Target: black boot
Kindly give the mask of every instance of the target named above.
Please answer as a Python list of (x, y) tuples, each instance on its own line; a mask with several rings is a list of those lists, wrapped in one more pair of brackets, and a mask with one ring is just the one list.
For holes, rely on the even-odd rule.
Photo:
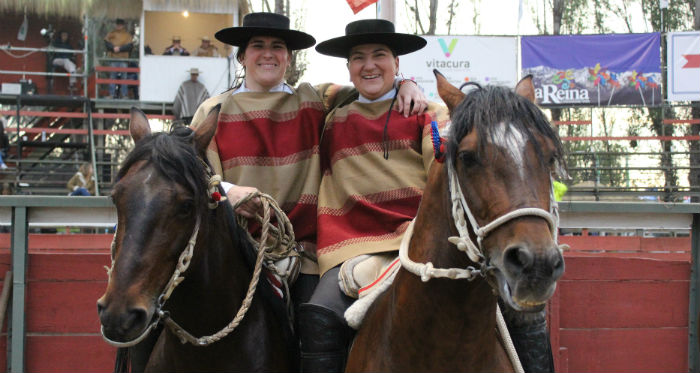
[(348, 345), (352, 334), (352, 330), (343, 319), (331, 310), (320, 305), (305, 303), (299, 306), (298, 320), (299, 324), (299, 334), (301, 342), (301, 372), (308, 373), (333, 373), (344, 372)]
[(522, 366), (525, 373), (554, 373), (554, 364), (549, 336), (546, 323), (546, 310), (530, 313), (516, 311), (499, 301), (504, 318), (509, 332)]

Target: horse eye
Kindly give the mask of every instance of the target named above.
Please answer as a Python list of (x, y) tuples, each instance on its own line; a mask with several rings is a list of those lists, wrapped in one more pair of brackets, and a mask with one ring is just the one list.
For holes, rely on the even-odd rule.
[(458, 155), (460, 160), (464, 163), (465, 166), (470, 166), (474, 165), (478, 163), (478, 158), (476, 152), (470, 151), (460, 151)]
[(188, 217), (193, 211), (194, 204), (193, 201), (189, 200), (188, 201), (184, 201), (179, 204), (177, 214), (182, 217)]

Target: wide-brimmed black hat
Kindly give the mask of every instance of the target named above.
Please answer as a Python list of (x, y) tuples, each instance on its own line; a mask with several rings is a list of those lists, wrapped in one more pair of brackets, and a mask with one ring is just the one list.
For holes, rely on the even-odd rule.
[(235, 46), (242, 47), (254, 36), (271, 36), (278, 37), (284, 40), (288, 48), (294, 50), (307, 48), (313, 46), (316, 41), (312, 36), (306, 33), (289, 28), (290, 20), (285, 16), (276, 13), (260, 12), (255, 13), (249, 13), (243, 17), (243, 26), (226, 28), (219, 31), (215, 34), (216, 39), (224, 43)]
[(336, 57), (347, 58), (351, 48), (361, 44), (382, 44), (386, 45), (393, 50), (396, 55), (403, 55), (413, 52), (422, 48), (427, 44), (426, 40), (419, 36), (408, 34), (396, 33), (393, 22), (381, 19), (367, 19), (352, 22), (347, 25), (345, 31), (345, 36), (330, 39), (318, 44), (315, 49), (322, 54)]

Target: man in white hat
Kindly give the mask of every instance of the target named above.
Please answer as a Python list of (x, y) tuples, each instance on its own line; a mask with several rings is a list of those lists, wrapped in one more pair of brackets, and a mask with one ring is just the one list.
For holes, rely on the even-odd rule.
[(203, 36), (201, 39), (201, 44), (194, 52), (194, 56), (211, 57), (219, 57), (220, 55), (217, 47), (211, 44), (211, 39), (207, 36)]
[(189, 71), (190, 75), (190, 79), (182, 83), (178, 90), (173, 106), (173, 113), (176, 118), (182, 120), (184, 125), (189, 125), (199, 105), (209, 98), (209, 94), (206, 88), (202, 83), (198, 81), (198, 75), (202, 72), (197, 68), (191, 68)]
[(191, 54), (181, 45), (181, 40), (180, 36), (173, 36), (171, 45), (167, 47), (163, 53), (163, 55), (188, 56)]

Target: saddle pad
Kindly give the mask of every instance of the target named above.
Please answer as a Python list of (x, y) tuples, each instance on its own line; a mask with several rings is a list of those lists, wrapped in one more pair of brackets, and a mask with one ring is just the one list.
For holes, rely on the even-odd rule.
[(348, 260), (341, 265), (339, 273), (339, 284), (344, 293), (350, 297), (357, 299), (361, 297), (375, 286), (382, 282), (386, 275), (387, 270), (398, 260), (395, 252), (366, 255), (361, 255)]
[(374, 281), (358, 289), (359, 297), (346, 311), (344, 316), (349, 326), (355, 329), (359, 329), (367, 311), (372, 304), (384, 291), (390, 287), (401, 265), (398, 257), (393, 257), (394, 259), (386, 263), (379, 275)]

